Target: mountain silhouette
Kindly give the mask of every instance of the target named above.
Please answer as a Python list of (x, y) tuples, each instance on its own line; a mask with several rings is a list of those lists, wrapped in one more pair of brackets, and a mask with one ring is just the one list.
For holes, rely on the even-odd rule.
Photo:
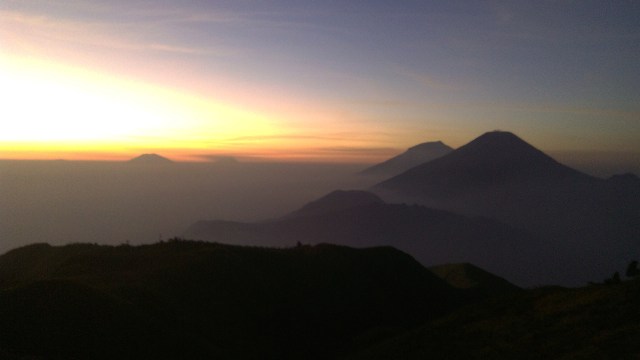
[(415, 203), (471, 216), (486, 216), (525, 230), (551, 243), (547, 259), (555, 258), (555, 262), (578, 277), (581, 272), (584, 279), (597, 277), (598, 273), (608, 273), (630, 254), (637, 254), (640, 249), (640, 222), (638, 216), (640, 209), (640, 197), (634, 196), (639, 188), (630, 176), (620, 179), (605, 180), (589, 176), (559, 163), (512, 133), (496, 131), (487, 133), (445, 156), (411, 169), (376, 185), (372, 190), (387, 201)]
[(566, 218), (575, 215), (595, 217), (603, 214), (599, 206), (616, 206), (616, 199), (610, 197), (615, 181), (608, 182), (585, 174), (561, 164), (511, 133), (495, 131), (485, 134), (449, 154), (382, 182), (372, 189), (384, 198), (399, 201), (414, 202), (465, 214), (489, 216), (513, 225), (529, 229), (548, 226), (564, 227)]
[(379, 204), (383, 202), (378, 196), (370, 192), (357, 190), (336, 190), (320, 198), (305, 205), (300, 209), (293, 212), (286, 216), (285, 218), (291, 218), (317, 215), (339, 211), (355, 207), (372, 204)]
[(402, 174), (396, 176), (377, 185), (375, 189), (388, 189), (418, 196), (426, 196), (435, 198), (452, 196), (472, 190), (493, 188), (516, 183), (523, 183), (561, 181), (568, 179), (579, 181), (589, 181), (590, 177), (561, 164), (511, 133), (507, 132), (494, 131), (485, 134), (445, 156), (415, 167)]
[(56, 247), (45, 244), (38, 244), (16, 249), (0, 257), (0, 349), (30, 358), (129, 358), (320, 359), (337, 358), (359, 345), (357, 341), (370, 337), (383, 339), (440, 316), (466, 301), (461, 294), (406, 254), (388, 247), (359, 249), (324, 244), (283, 249), (242, 247), (190, 241), (173, 240), (145, 246), (105, 246), (78, 244)]
[(336, 191), (299, 209), (279, 219), (264, 222), (250, 223), (217, 220), (199, 221), (190, 226), (181, 236), (188, 238), (241, 245), (264, 246), (291, 246), (299, 242), (307, 244), (332, 243), (356, 247), (383, 246), (392, 246), (408, 253), (427, 266), (455, 262), (471, 262), (493, 273), (508, 275), (510, 280), (522, 285), (539, 284), (542, 280), (553, 279), (557, 268), (540, 266), (536, 263), (547, 245), (543, 239), (534, 239), (526, 233), (494, 220), (478, 217), (469, 217), (415, 205), (393, 204), (382, 203), (375, 195), (360, 191)]
[(173, 163), (173, 161), (167, 158), (157, 154), (153, 153), (148, 153), (150, 154), (143, 154), (129, 160), (130, 163), (143, 164), (164, 164)]
[(371, 175), (394, 176), (414, 167), (445, 155), (454, 150), (440, 141), (435, 142), (426, 142), (412, 147), (403, 153), (392, 158), (363, 170), (360, 174), (365, 175)]

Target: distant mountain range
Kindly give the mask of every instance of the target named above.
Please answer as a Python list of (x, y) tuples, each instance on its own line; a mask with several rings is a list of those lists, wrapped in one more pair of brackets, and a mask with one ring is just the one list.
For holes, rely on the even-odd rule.
[(640, 190), (637, 177), (628, 174), (605, 180), (589, 176), (559, 163), (512, 133), (496, 131), (487, 133), (454, 151), (408, 170), (376, 185), (371, 190), (380, 197), (361, 191), (340, 191), (329, 194), (280, 219), (257, 223), (244, 223), (224, 221), (198, 221), (184, 233), (184, 237), (239, 244), (286, 246), (298, 241), (311, 244), (327, 242), (359, 247), (389, 245), (407, 252), (426, 265), (456, 262), (471, 262), (503, 276), (520, 285), (553, 284), (579, 285), (608, 275), (630, 258), (640, 257)]
[(143, 164), (164, 164), (173, 163), (173, 161), (167, 158), (160, 155), (153, 153), (149, 153), (151, 154), (143, 154), (129, 160), (130, 163)]
[[(563, 165), (509, 132), (490, 132), (447, 154), (403, 171), (367, 190), (336, 190), (282, 217), (262, 222), (197, 221), (182, 236), (214, 242), (173, 239), (145, 246), (80, 244), (61, 246), (33, 244), (0, 255), (0, 359), (220, 358), (225, 359), (410, 359), (595, 358), (628, 359), (640, 357), (640, 279), (632, 270), (620, 275), (630, 261), (640, 259), (640, 179), (632, 173), (599, 180)], [(166, 163), (161, 156), (149, 154), (139, 161)], [(588, 280), (594, 284), (572, 289), (542, 284), (585, 285)]]
[[(496, 209), (489, 214), (494, 215), (502, 210), (509, 215), (514, 213), (510, 210), (502, 207), (505, 196), (510, 197), (516, 190), (519, 200), (528, 200), (556, 187), (570, 188), (577, 184), (588, 185), (598, 182), (595, 178), (588, 176), (559, 163), (511, 133), (495, 131), (485, 134), (445, 156), (415, 167), (404, 173), (395, 176), (375, 186), (373, 190), (381, 192), (387, 191), (394, 192), (410, 201), (417, 201), (440, 207), (449, 207), (453, 210), (470, 213), (486, 213), (487, 207), (495, 203)], [(469, 204), (470, 196), (483, 198)], [(513, 215), (519, 216), (526, 209), (522, 209)], [(472, 208), (476, 205), (481, 208), (476, 211)], [(455, 206), (458, 199), (462, 204)], [(496, 197), (496, 193), (505, 194)]]
[(393, 176), (401, 173), (414, 167), (450, 153), (453, 149), (440, 141), (434, 142), (426, 142), (412, 147), (403, 153), (392, 158), (363, 170), (360, 174), (364, 175)]

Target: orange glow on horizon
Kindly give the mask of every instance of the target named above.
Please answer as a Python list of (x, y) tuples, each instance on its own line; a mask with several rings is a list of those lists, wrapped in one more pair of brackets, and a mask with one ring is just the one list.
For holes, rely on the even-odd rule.
[(397, 154), (399, 150), (389, 149), (385, 151), (371, 152), (365, 148), (360, 152), (355, 151), (354, 154), (337, 154), (333, 151), (320, 148), (306, 148), (302, 147), (285, 149), (276, 147), (270, 148), (248, 148), (231, 151), (197, 151), (200, 149), (168, 148), (126, 148), (110, 144), (88, 143), (70, 143), (50, 145), (39, 143), (14, 143), (2, 145), (8, 150), (0, 148), (0, 160), (58, 160), (81, 161), (126, 161), (145, 153), (155, 153), (174, 161), (181, 162), (214, 162), (221, 158), (234, 158), (242, 162), (285, 162), (362, 164), (379, 162)]
[(131, 153), (131, 149), (189, 149), (193, 151), (223, 151), (226, 139), (242, 136), (267, 137), (278, 133), (274, 123), (267, 116), (193, 95), (175, 92), (171, 90), (67, 67), (53, 65), (30, 60), (0, 58), (0, 97), (4, 100), (0, 112), (0, 158), (57, 158), (62, 154), (69, 154), (75, 159), (86, 158), (88, 154), (105, 154), (99, 158), (113, 158), (114, 154)]
[[(179, 161), (209, 161), (210, 156), (232, 156), (243, 158), (284, 161), (367, 162), (381, 159), (375, 155), (353, 152), (338, 153), (327, 149), (338, 145), (348, 148), (366, 147), (368, 140), (358, 139), (357, 129), (350, 129), (351, 133), (329, 136), (340, 124), (339, 118), (306, 108), (296, 103), (282, 103), (282, 112), (278, 114), (253, 111), (244, 106), (221, 102), (199, 95), (93, 72), (77, 68), (28, 59), (3, 56), (0, 60), (0, 96), (6, 103), (0, 110), (0, 158), (11, 159), (125, 160), (141, 153), (155, 152)], [(297, 116), (304, 117), (306, 126), (298, 129), (293, 118)]]
[[(285, 161), (360, 162), (381, 158), (364, 150), (381, 136), (371, 133), (369, 124), (338, 105), (290, 93), (274, 84), (254, 83), (222, 74), (182, 71), (185, 64), (171, 57), (159, 59), (148, 54), (145, 47), (135, 39), (113, 33), (109, 27), (98, 24), (37, 16), (9, 11), (0, 11), (0, 18), (11, 26), (0, 28), (0, 34), (5, 41), (0, 47), (0, 123), (0, 159), (125, 160), (143, 153), (158, 153), (174, 160), (195, 161), (208, 161), (210, 156), (233, 156), (239, 158)], [(99, 51), (87, 50), (85, 45), (98, 45)], [(343, 152), (332, 150), (345, 147)]]

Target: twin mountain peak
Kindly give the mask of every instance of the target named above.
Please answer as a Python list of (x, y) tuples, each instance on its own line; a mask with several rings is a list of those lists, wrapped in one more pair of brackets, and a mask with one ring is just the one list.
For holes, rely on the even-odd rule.
[(380, 184), (381, 188), (408, 185), (407, 182), (430, 182), (435, 181), (439, 183), (431, 186), (441, 187), (446, 184), (454, 184), (467, 185), (487, 183), (500, 183), (517, 179), (522, 180), (531, 180), (545, 178), (588, 178), (588, 176), (561, 164), (510, 132), (495, 131), (484, 134), (467, 144), (433, 160), (425, 162)]

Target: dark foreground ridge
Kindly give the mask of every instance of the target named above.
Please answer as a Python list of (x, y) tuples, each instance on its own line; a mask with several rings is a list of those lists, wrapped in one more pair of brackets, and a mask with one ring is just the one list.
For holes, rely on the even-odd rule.
[(591, 286), (575, 289), (547, 287), (515, 293), (511, 296), (493, 298), (488, 301), (460, 309), (454, 313), (399, 336), (382, 342), (364, 350), (348, 359), (376, 360), (394, 359), (401, 353), (404, 360), (435, 359), (460, 360), (479, 359), (637, 359), (640, 355), (640, 278), (616, 284)]
[(0, 257), (0, 353), (47, 358), (178, 358), (269, 359), (332, 358), (349, 353), (364, 344), (394, 335), (444, 314), (462, 301), (462, 295), (407, 255), (392, 248), (355, 249), (332, 245), (302, 246), (285, 249), (241, 247), (210, 243), (175, 240), (146, 246), (105, 246), (77, 244), (60, 247), (38, 244), (16, 249)]
[(636, 358), (640, 353), (640, 280), (618, 281), (576, 289), (549, 287), (523, 291), (469, 264), (447, 265), (435, 270), (460, 289), (453, 288), (405, 254), (390, 247), (358, 249), (332, 245), (300, 246), (284, 249), (245, 247), (177, 240), (142, 246), (101, 246), (81, 243), (59, 247), (39, 244), (23, 247), (0, 256), (0, 355), (4, 359), (301, 359), (391, 359), (402, 355), (402, 359), (571, 358)]

